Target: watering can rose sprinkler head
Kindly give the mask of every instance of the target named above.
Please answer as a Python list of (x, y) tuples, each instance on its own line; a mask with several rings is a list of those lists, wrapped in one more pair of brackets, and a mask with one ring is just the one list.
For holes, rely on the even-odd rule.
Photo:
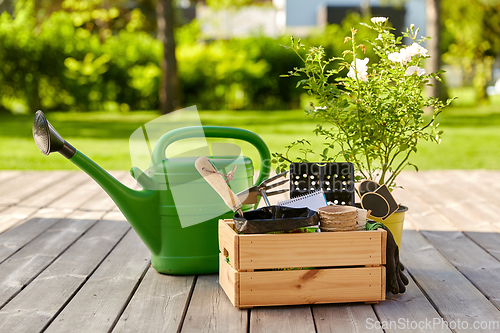
[(48, 155), (53, 152), (58, 152), (62, 154), (65, 158), (71, 159), (74, 155), (76, 153), (76, 149), (63, 139), (47, 120), (45, 116), (42, 111), (38, 110), (35, 115), (32, 128), (33, 135), (35, 142), (37, 146), (44, 155)]

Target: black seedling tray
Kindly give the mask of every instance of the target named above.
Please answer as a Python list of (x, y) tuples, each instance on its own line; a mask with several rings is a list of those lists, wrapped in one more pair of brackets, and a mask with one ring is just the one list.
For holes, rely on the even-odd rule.
[(290, 163), (290, 197), (292, 198), (304, 195), (322, 189), (327, 200), (335, 204), (344, 205), (354, 205), (355, 195), (354, 165), (348, 162), (336, 163), (316, 163), (308, 162), (306, 163)]

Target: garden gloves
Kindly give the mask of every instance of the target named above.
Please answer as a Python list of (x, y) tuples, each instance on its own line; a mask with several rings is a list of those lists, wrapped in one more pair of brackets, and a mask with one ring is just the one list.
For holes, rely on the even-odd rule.
[(403, 264), (399, 260), (399, 249), (390, 230), (386, 226), (381, 223), (372, 221), (367, 221), (366, 226), (366, 230), (374, 230), (381, 228), (387, 231), (386, 263), (386, 288), (394, 294), (403, 293), (406, 291), (406, 286), (409, 282), (408, 278), (403, 274), (404, 268)]

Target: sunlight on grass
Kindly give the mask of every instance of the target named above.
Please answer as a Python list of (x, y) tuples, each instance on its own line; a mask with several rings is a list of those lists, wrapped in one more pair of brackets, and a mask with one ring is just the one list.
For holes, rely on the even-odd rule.
[[(440, 128), (444, 131), (441, 145), (422, 141), (417, 152), (410, 161), (422, 169), (500, 169), (500, 111), (496, 104), (483, 107), (449, 107), (439, 117)], [(128, 139), (132, 132), (143, 124), (160, 116), (154, 112), (131, 112), (126, 114), (98, 112), (80, 113), (61, 113), (47, 113), (49, 120), (65, 139), (104, 168), (110, 170), (129, 170), (131, 166)], [(203, 125), (213, 125), (239, 127), (257, 133), (267, 144), (271, 152), (285, 152), (284, 146), (295, 140), (304, 138), (310, 141), (314, 150), (319, 152), (324, 148), (322, 138), (316, 136), (312, 133), (316, 123), (311, 119), (307, 119), (303, 111), (299, 110), (285, 111), (202, 111), (200, 114)], [(2, 114), (0, 118), (0, 137), (2, 149), (0, 153), (0, 169), (40, 170), (45, 169), (77, 169), (59, 154), (51, 154), (49, 158), (40, 153), (32, 138), (31, 129), (32, 116), (14, 116)], [(243, 152), (254, 161), (255, 167), (259, 166), (259, 154), (248, 144), (242, 144)], [(318, 161), (319, 157), (309, 156), (311, 161)], [(290, 155), (291, 159), (299, 156), (297, 152)]]

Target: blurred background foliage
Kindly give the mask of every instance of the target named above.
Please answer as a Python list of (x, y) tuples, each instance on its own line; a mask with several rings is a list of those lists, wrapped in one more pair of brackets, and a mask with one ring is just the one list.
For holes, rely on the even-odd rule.
[[(39, 109), (46, 111), (85, 111), (98, 110), (127, 112), (131, 110), (157, 110), (159, 106), (158, 90), (161, 73), (159, 64), (162, 56), (162, 43), (156, 39), (156, 0), (135, 0), (133, 6), (125, 0), (0, 0), (0, 112), (31, 113)], [(175, 29), (181, 106), (197, 105), (199, 109), (258, 110), (295, 109), (301, 107), (301, 90), (296, 89), (297, 80), (279, 77), (302, 63), (294, 54), (282, 46), (290, 43), (289, 37), (267, 37), (262, 34), (243, 38), (207, 39), (201, 34), (200, 23), (195, 19), (186, 25), (178, 14)], [(487, 102), (486, 87), (492, 80), (492, 69), (498, 56), (500, 45), (500, 0), (442, 0), (442, 50), (444, 63), (461, 67), (465, 73), (465, 83), (474, 87), (477, 101)], [(343, 44), (343, 37), (349, 35), (351, 26), (357, 26), (362, 18), (357, 14), (351, 14), (340, 24), (332, 24), (312, 32), (301, 41), (307, 46), (324, 45), (328, 56), (339, 56), (347, 46)], [(249, 0), (206, 0), (207, 4), (217, 8), (224, 8), (230, 5), (240, 6), (256, 2)], [(375, 38), (368, 29), (359, 29), (358, 39)]]
[[(150, 110), (158, 109), (158, 94), (162, 45), (156, 38), (155, 29), (150, 23), (154, 10), (154, 3), (145, 3), (143, 8), (126, 9), (124, 2), (93, 0), (84, 1), (68, 0), (49, 2), (36, 2), (32, 0), (17, 0), (12, 13), (4, 10), (0, 17), (0, 112), (25, 113), (39, 110), (78, 111), (101, 110), (109, 111)], [(262, 35), (224, 40), (204, 40), (200, 32), (200, 24), (195, 20), (188, 24), (178, 24), (176, 30), (177, 56), (179, 65), (180, 99), (183, 106), (196, 104), (199, 109), (255, 109), (288, 109), (300, 107), (300, 90), (295, 89), (297, 80), (279, 78), (283, 74), (302, 63), (293, 53), (283, 47), (291, 42), (288, 37), (273, 38)], [(342, 25), (331, 25), (324, 31), (317, 31), (303, 41), (307, 45), (324, 45), (329, 56), (340, 54), (344, 49), (343, 36), (348, 35), (351, 25), (358, 21), (359, 17), (349, 16)]]

